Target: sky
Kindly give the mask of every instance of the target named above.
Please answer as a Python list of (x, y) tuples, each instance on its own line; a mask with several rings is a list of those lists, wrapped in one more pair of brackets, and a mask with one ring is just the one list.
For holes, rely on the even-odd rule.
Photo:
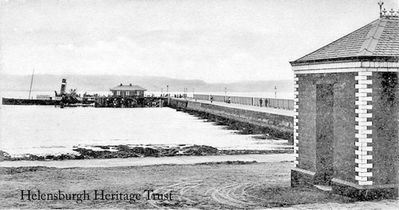
[[(293, 75), (289, 62), (313, 51), (379, 18), (378, 0), (111, 0), (0, 0), (0, 73), (24, 75), (31, 74), (34, 68), (36, 74), (103, 74), (143, 76), (162, 76), (180, 79), (199, 79), (208, 82), (230, 82), (254, 80), (279, 80), (292, 79)], [(399, 0), (385, 0), (385, 8), (399, 10)]]

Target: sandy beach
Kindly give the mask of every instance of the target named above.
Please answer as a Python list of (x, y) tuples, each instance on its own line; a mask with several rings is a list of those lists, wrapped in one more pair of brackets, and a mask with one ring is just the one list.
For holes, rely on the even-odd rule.
[[(178, 165), (173, 164), (165, 165), (131, 166), (127, 167), (58, 168), (38, 167), (0, 167), (0, 179), (3, 180), (0, 185), (0, 196), (6, 199), (0, 204), (0, 208), (138, 208), (198, 208), (202, 209), (249, 208), (276, 208), (289, 207), (293, 209), (323, 208), (330, 209), (336, 207), (340, 208), (353, 207), (360, 209), (393, 209), (399, 207), (397, 201), (390, 200), (356, 203), (353, 199), (310, 188), (290, 188), (290, 170), (293, 166), (292, 161), (283, 161), (259, 163), (239, 161), (221, 162)], [(32, 194), (59, 193), (81, 193), (85, 191), (91, 198), (80, 202), (76, 200), (29, 200), (26, 194), (29, 189)], [(95, 199), (95, 191), (107, 194), (121, 194), (122, 197), (102, 200), (99, 196)], [(161, 200), (147, 199), (148, 192), (158, 195), (171, 194), (171, 199)], [(132, 200), (122, 198), (131, 194), (141, 195), (140, 199)], [(22, 189), (25, 194), (24, 200), (21, 200)]]

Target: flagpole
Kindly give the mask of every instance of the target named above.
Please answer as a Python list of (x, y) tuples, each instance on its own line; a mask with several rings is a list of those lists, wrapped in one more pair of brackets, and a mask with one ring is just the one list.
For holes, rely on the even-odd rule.
[(31, 78), (30, 87), (28, 99), (30, 99), (31, 93), (33, 82), (34, 75), (35, 69), (33, 69), (33, 72)]

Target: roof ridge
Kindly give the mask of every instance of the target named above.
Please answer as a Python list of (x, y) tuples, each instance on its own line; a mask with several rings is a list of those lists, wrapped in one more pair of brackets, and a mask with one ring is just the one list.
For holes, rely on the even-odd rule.
[(130, 89), (143, 90), (148, 90), (138, 85), (132, 85), (128, 84), (130, 85), (119, 85), (109, 89), (112, 90), (120, 90), (124, 88)]
[[(375, 54), (372, 52), (376, 49), (379, 39), (380, 39), (387, 22), (387, 21), (380, 18), (378, 21), (369, 32), (367, 35), (366, 41), (363, 44), (360, 49), (359, 54), (361, 55), (365, 55), (367, 54), (362, 54), (361, 51), (366, 51), (370, 53), (367, 55), (371, 55)], [(375, 22), (371, 23), (372, 24)]]

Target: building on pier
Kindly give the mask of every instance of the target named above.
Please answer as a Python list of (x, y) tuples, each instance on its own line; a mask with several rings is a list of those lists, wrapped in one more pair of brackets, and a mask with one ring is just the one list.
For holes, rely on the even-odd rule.
[(139, 86), (130, 84), (128, 85), (123, 85), (121, 82), (121, 84), (115, 87), (110, 89), (114, 97), (144, 97), (144, 93), (146, 90), (146, 89)]
[(294, 135), (295, 167), (291, 173), (291, 180), (292, 186), (308, 185), (330, 185), (333, 192), (351, 196), (361, 199), (372, 199), (380, 197), (386, 197), (390, 198), (398, 196), (398, 160), (399, 156), (398, 125), (398, 111), (399, 87), (398, 83), (399, 61), (399, 12), (393, 11), (387, 12), (381, 12), (380, 18), (349, 34), (319, 49), (296, 60), (291, 63), (294, 74), (295, 87), (294, 118)]

